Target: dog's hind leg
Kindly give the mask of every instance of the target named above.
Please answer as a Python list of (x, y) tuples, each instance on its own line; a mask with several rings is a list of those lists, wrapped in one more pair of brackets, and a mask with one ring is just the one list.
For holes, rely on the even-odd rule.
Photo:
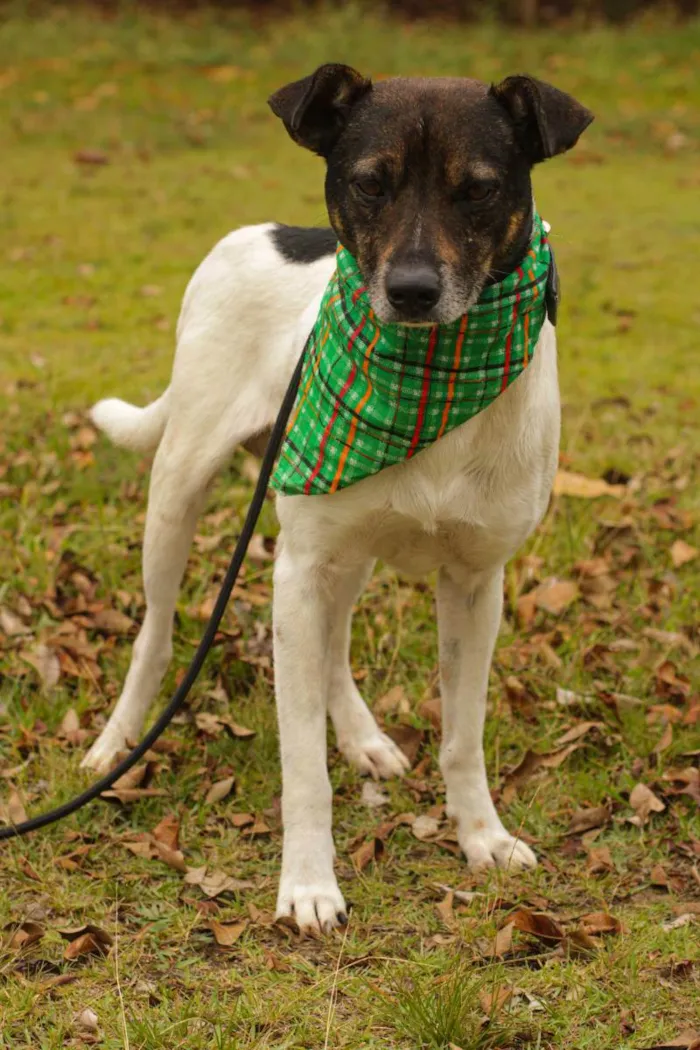
[(456, 820), (458, 840), (471, 868), (501, 867), (515, 870), (534, 866), (537, 859), (526, 844), (506, 831), (496, 811), (488, 788), (483, 747), (483, 738), (489, 670), (501, 618), (503, 594), (503, 571), (499, 570), (479, 580), (467, 581), (470, 586), (461, 586), (444, 567), (438, 577), (438, 612), (443, 733), (440, 762), (446, 786), (447, 813)]
[(336, 734), (338, 748), (352, 766), (376, 779), (400, 775), (409, 768), (408, 760), (394, 742), (379, 729), (373, 716), (362, 698), (353, 679), (349, 659), (352, 611), (353, 605), (366, 584), (373, 569), (373, 561), (367, 561), (356, 570), (345, 573), (334, 589), (334, 602), (331, 613), (328, 648), (329, 672), (329, 710)]
[(155, 457), (150, 484), (143, 552), (143, 574), (147, 609), (144, 621), (134, 645), (131, 663), (120, 698), (102, 733), (83, 760), (83, 766), (105, 771), (110, 767), (117, 752), (140, 736), (148, 709), (158, 691), (172, 654), (172, 632), (175, 607), (198, 516), (204, 503), (209, 485), (238, 442), (238, 435), (229, 430), (205, 427), (209, 421), (205, 418), (195, 430), (191, 422), (184, 428), (176, 418), (169, 422)]

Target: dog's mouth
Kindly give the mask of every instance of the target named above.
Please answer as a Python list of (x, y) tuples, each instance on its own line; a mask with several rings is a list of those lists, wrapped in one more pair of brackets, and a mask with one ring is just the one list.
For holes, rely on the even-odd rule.
[(380, 324), (420, 329), (437, 325), (448, 325), (458, 320), (477, 302), (485, 282), (485, 277), (478, 285), (467, 290), (458, 286), (456, 282), (444, 282), (439, 299), (428, 309), (421, 309), (417, 307), (401, 307), (391, 302), (386, 292), (384, 282), (375, 278), (368, 283), (368, 292), (371, 305), (375, 315)]

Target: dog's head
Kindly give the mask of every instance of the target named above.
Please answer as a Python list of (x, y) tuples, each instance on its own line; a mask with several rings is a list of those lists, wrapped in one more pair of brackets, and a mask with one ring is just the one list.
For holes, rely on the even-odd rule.
[(447, 323), (462, 315), (478, 298), (487, 281), (500, 279), (517, 265), (525, 251), (531, 231), (532, 193), (530, 175), (532, 165), (571, 148), (594, 116), (571, 96), (530, 76), (513, 76), (492, 87), (471, 79), (391, 79), (374, 84), (346, 65), (330, 64), (272, 94), (269, 104), (296, 142), (326, 159), (326, 195), (329, 217), (340, 242), (356, 257), (378, 319), (385, 323)]

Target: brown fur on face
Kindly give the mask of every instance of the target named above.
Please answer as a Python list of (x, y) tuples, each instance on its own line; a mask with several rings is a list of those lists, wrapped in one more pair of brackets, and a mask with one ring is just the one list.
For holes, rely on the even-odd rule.
[[(570, 148), (593, 117), (581, 104), (551, 86), (525, 76), (511, 77), (491, 88), (476, 80), (461, 78), (398, 78), (373, 85), (347, 66), (324, 66), (311, 76), (286, 87), (272, 97), (271, 104), (297, 141), (323, 155), (327, 160), (326, 195), (331, 222), (342, 244), (354, 254), (366, 281), (374, 310), (382, 322), (446, 323), (461, 315), (475, 302), (486, 283), (510, 273), (526, 252), (531, 229), (532, 201), (530, 170), (534, 163)], [(392, 292), (392, 283), (399, 272), (428, 281), (435, 292), (433, 299), (402, 302)]]

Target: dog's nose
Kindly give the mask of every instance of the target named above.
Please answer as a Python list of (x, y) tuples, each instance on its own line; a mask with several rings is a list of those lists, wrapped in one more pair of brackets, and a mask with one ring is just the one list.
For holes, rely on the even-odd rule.
[(438, 273), (426, 264), (401, 264), (392, 268), (386, 277), (386, 291), (389, 302), (395, 309), (412, 316), (424, 314), (436, 305), (440, 297), (440, 281)]

